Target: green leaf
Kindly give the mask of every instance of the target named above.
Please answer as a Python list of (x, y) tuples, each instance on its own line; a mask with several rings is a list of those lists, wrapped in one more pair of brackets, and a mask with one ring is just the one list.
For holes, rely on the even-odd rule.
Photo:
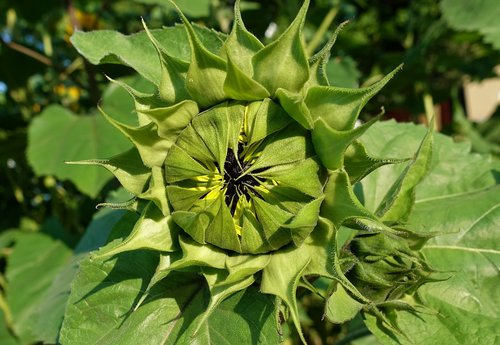
[[(72, 281), (76, 275), (80, 261), (84, 259), (90, 251), (95, 250), (104, 245), (112, 228), (123, 216), (126, 211), (120, 210), (113, 210), (103, 208), (96, 213), (82, 238), (75, 248), (72, 260), (59, 270), (58, 274), (53, 278), (50, 286), (46, 291), (36, 309), (35, 315), (33, 317), (33, 330), (39, 340), (49, 343), (55, 343), (62, 323), (67, 300), (70, 294)], [(107, 201), (112, 202), (120, 201), (129, 196), (125, 190), (121, 189), (116, 192), (112, 192)], [(131, 215), (133, 220), (131, 226), (136, 219), (135, 215)]]
[[(21, 233), (17, 238), (12, 252), (7, 259), (6, 277), (8, 284), (5, 292), (7, 300), (13, 319), (13, 329), (23, 344), (30, 343), (39, 340), (39, 335), (35, 332), (34, 321), (40, 306), (45, 302), (46, 294), (52, 284), (53, 279), (57, 276), (62, 267), (69, 261), (72, 253), (66, 244), (45, 233)], [(50, 319), (51, 315), (44, 315)]]
[(288, 114), (295, 120), (305, 128), (310, 130), (314, 127), (312, 118), (309, 110), (303, 99), (302, 94), (295, 94), (281, 88), (279, 88), (276, 93), (276, 95), (279, 100), (281, 105)]
[(274, 96), (278, 88), (282, 88), (288, 91), (298, 93), (309, 78), (309, 67), (307, 58), (302, 39), (302, 29), (309, 4), (309, 0), (306, 0), (292, 23), (278, 39), (267, 46), (254, 55), (252, 59), (254, 74), (253, 79), (257, 81), (261, 84)]
[(345, 171), (338, 170), (329, 172), (329, 178), (324, 192), (325, 198), (321, 208), (321, 216), (331, 221), (337, 230), (343, 224), (350, 221), (362, 226), (367, 227), (372, 230), (390, 230), (385, 226), (368, 210), (363, 206), (354, 194), (353, 189), (349, 181), (349, 177)]
[(208, 304), (208, 290), (201, 278), (191, 274), (171, 273), (168, 279), (162, 280), (151, 292), (151, 297), (147, 298), (139, 308), (133, 310), (134, 305), (142, 290), (153, 274), (157, 261), (156, 255), (150, 252), (137, 251), (123, 254), (112, 260), (102, 261), (86, 260), (82, 265), (71, 294), (61, 334), (61, 343), (71, 345), (95, 343), (104, 344), (138, 344), (142, 343), (159, 344), (191, 344), (195, 341), (200, 345), (223, 344), (243, 344), (249, 341), (256, 344), (275, 345), (278, 341), (278, 334), (274, 326), (274, 310), (273, 299), (260, 293), (254, 288), (249, 288), (230, 297), (218, 305), (207, 320), (203, 322), (195, 338), (192, 337), (196, 327), (196, 318), (201, 317)]
[(348, 321), (354, 318), (362, 308), (364, 306), (351, 297), (341, 284), (337, 284), (336, 290), (327, 300), (325, 307), (325, 314), (329, 321), (331, 322), (340, 324)]
[(355, 88), (359, 86), (359, 81), (361, 77), (361, 72), (358, 70), (357, 65), (355, 60), (348, 56), (343, 57), (336, 57), (329, 60), (325, 67), (328, 78), (330, 85), (342, 88)]
[(457, 30), (477, 30), (483, 35), (485, 41), (492, 44), (496, 49), (500, 49), (500, 25), (498, 18), (500, 15), (500, 8), (497, 1), (493, 0), (474, 0), (470, 1), (462, 0), (443, 0), (440, 5), (443, 16), (447, 23), (453, 28)]
[(229, 98), (237, 100), (245, 100), (249, 101), (254, 100), (260, 100), (270, 96), (269, 92), (261, 85), (243, 72), (235, 63), (232, 56), (228, 55), (227, 60), (227, 74), (223, 88)]
[[(443, 135), (435, 134), (432, 159), (428, 175), (416, 188), (416, 200), (422, 200), (462, 194), (465, 191), (479, 190), (496, 184), (495, 176), (492, 172), (493, 167), (490, 157), (477, 154), (470, 154), (470, 143), (454, 143), (452, 139)], [(426, 129), (422, 126), (418, 126), (411, 124), (403, 124), (392, 121), (375, 123), (360, 139), (368, 151), (368, 154), (378, 157), (411, 157), (417, 151), (422, 139), (426, 133)], [(363, 179), (362, 183), (363, 197), (363, 203), (370, 210), (375, 211), (381, 201), (406, 166), (397, 164), (384, 166), (374, 171)]]
[(28, 143), (27, 154), (28, 160), (37, 175), (53, 175), (62, 180), (68, 179), (74, 183), (80, 191), (92, 197), (96, 196), (104, 185), (111, 178), (111, 174), (98, 167), (79, 167), (66, 165), (64, 161), (73, 161), (89, 159), (100, 157), (108, 157), (127, 150), (130, 146), (126, 139), (108, 123), (103, 117), (96, 115), (78, 116), (58, 105), (52, 105), (47, 108), (31, 122), (28, 131)]
[[(147, 36), (146, 32), (141, 32), (127, 36), (115, 31), (103, 30), (99, 31), (85, 32), (78, 31), (73, 34), (71, 41), (80, 54), (94, 64), (114, 63), (132, 67), (142, 76), (159, 86), (161, 78), (161, 70), (160, 61), (153, 45)], [(151, 31), (162, 50), (170, 56), (188, 62), (190, 58), (190, 48), (188, 39), (184, 28), (180, 25), (173, 27), (165, 28)], [(221, 49), (223, 35), (209, 29), (193, 26), (202, 44), (213, 53), (217, 53)]]

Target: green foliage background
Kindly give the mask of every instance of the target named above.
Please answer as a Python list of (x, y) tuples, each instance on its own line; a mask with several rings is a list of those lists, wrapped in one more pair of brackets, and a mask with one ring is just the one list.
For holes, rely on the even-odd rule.
[[(132, 74), (131, 69), (113, 63), (127, 55), (126, 65), (144, 67), (140, 74), (154, 78), (154, 62), (144, 61), (143, 56), (155, 56), (152, 45), (142, 45), (144, 33), (126, 37), (110, 31), (98, 39), (107, 43), (91, 49), (78, 42), (79, 33), (69, 42), (75, 26), (84, 31), (108, 29), (131, 35), (141, 30), (141, 15), (150, 29), (172, 26), (179, 19), (166, 0), (91, 1), (4, 1), (0, 3), (0, 206), (0, 344), (69, 343), (89, 344), (76, 330), (80, 327), (77, 314), (94, 313), (74, 303), (101, 284), (108, 270), (119, 283), (109, 290), (99, 290), (88, 300), (103, 309), (111, 300), (114, 308), (126, 315), (144, 281), (154, 273), (143, 269), (158, 259), (149, 253), (134, 253), (120, 257), (121, 263), (103, 262), (99, 272), (89, 262), (88, 253), (114, 239), (121, 239), (136, 219), (120, 210), (94, 209), (97, 203), (126, 200), (128, 196), (104, 169), (63, 164), (67, 161), (110, 156), (124, 151), (131, 145), (97, 113), (97, 104), (120, 121), (129, 123), (134, 106), (125, 91), (108, 82), (105, 75), (122, 80), (142, 91), (151, 90), (152, 84)], [(421, 297), (434, 309), (448, 314), (436, 323), (432, 311), (417, 319), (407, 311), (399, 314), (403, 331), (420, 344), (434, 344), (437, 339), (453, 344), (489, 344), (498, 342), (498, 312), (500, 305), (498, 287), (500, 206), (498, 182), (498, 119), (494, 117), (489, 124), (478, 126), (465, 121), (459, 93), (464, 76), (479, 80), (492, 76), (494, 66), (500, 62), (500, 27), (497, 20), (499, 8), (495, 1), (353, 1), (316, 0), (311, 7), (304, 31), (306, 41), (320, 47), (341, 21), (353, 20), (338, 38), (327, 73), (336, 86), (354, 87), (373, 83), (402, 61), (406, 67), (368, 106), (363, 119), (371, 118), (383, 104), (391, 115), (402, 111), (415, 121), (425, 109), (423, 99), (430, 96), (433, 103), (451, 101), (454, 126), (443, 124), (442, 132), (468, 138), (472, 142), (456, 144), (439, 133), (430, 174), (418, 188), (416, 206), (408, 223), (417, 230), (440, 234), (423, 251), (436, 269), (457, 272), (449, 280), (423, 287)], [(175, 298), (188, 302), (183, 314), (185, 325), (197, 316), (207, 299), (186, 276), (178, 275), (178, 281), (157, 286), (159, 297), (140, 310), (153, 320), (144, 325), (144, 314), (104, 320), (93, 330), (103, 344), (138, 343), (141, 333), (121, 331), (115, 327), (123, 321), (132, 329), (140, 327), (154, 340), (163, 337), (155, 322), (178, 314), (168, 293), (182, 286), (187, 290)], [(211, 317), (203, 334), (204, 343), (226, 341), (243, 343), (262, 330), (261, 344), (274, 344), (279, 340), (270, 320), (272, 316), (264, 296), (251, 289), (228, 299)], [(301, 300), (301, 321), (310, 344), (366, 344), (406, 342), (389, 338), (368, 318), (365, 326), (360, 317), (339, 326), (320, 321), (323, 313), (318, 300), (305, 293)], [(242, 11), (247, 27), (265, 42), (270, 42), (293, 20), (301, 1), (243, 1)], [(386, 121), (371, 128), (364, 139), (374, 156), (407, 157), (413, 154), (425, 129)], [(232, 20), (232, 2), (219, 0), (176, 1), (194, 22), (226, 33)], [(368, 209), (374, 209), (403, 167), (382, 167), (355, 187)], [(238, 331), (230, 329), (220, 335), (224, 313), (233, 311), (251, 300), (256, 306), (245, 312), (248, 320), (238, 320)], [(181, 342), (181, 326), (174, 327), (170, 337), (153, 343)], [(289, 343), (298, 342), (296, 334), (284, 326), (284, 340)], [(260, 315), (266, 315), (252, 330), (243, 328)], [(188, 52), (187, 44), (174, 46), (180, 56)], [(79, 288), (68, 299), (73, 278)], [(276, 23), (276, 31), (270, 35), (269, 23)], [(60, 334), (65, 310), (69, 315)], [(89, 63), (77, 51), (83, 52)]]

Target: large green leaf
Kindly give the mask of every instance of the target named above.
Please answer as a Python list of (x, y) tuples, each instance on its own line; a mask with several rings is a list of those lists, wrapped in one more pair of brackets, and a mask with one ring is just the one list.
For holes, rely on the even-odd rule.
[(89, 259), (84, 261), (74, 283), (61, 332), (60, 342), (67, 345), (82, 344), (119, 344), (123, 345), (132, 344), (278, 344), (278, 334), (275, 328), (273, 298), (260, 293), (253, 287), (234, 295), (220, 304), (202, 325), (195, 337), (193, 336), (195, 321), (207, 307), (209, 297), (207, 285), (200, 276), (182, 273), (172, 273), (150, 290), (149, 295), (139, 308), (134, 308), (155, 271), (158, 260), (158, 255), (150, 251), (135, 251), (121, 254), (114, 258), (103, 261)]
[(443, 0), (441, 3), (441, 8), (444, 18), (452, 28), (459, 30), (477, 30), (484, 35), (485, 41), (492, 44), (495, 48), (500, 49), (500, 22), (498, 19), (500, 15), (500, 7), (497, 0)]
[[(452, 139), (443, 135), (435, 135), (435, 141), (430, 169), (428, 175), (416, 188), (416, 201), (455, 194), (482, 189), (496, 184), (495, 175), (491, 173), (492, 163), (490, 158), (483, 155), (470, 153), (470, 143), (453, 143)], [(417, 150), (423, 137), (426, 133), (426, 129), (422, 126), (416, 126), (412, 124), (399, 124), (393, 121), (375, 123), (360, 139), (372, 156), (392, 158), (412, 157)], [(363, 180), (362, 187), (364, 203), (367, 208), (374, 211), (380, 203), (387, 191), (403, 170), (407, 163), (395, 165), (384, 166), (373, 172)]]
[[(372, 316), (366, 314), (366, 324), (384, 344), (410, 344), (409, 339), (413, 339), (418, 344), (494, 344), (500, 336), (497, 331), (499, 320), (500, 294), (497, 288), (500, 283), (500, 262), (499, 239), (495, 234), (500, 224), (500, 189), (496, 184), (489, 157), (469, 153), (470, 146), (466, 144), (455, 144), (447, 137), (436, 135), (435, 151), (429, 174), (416, 189), (416, 203), (406, 226), (418, 233), (439, 233), (423, 249), (423, 253), (433, 268), (447, 273), (450, 279), (442, 282), (424, 285), (419, 291), (420, 299), (432, 310), (418, 315), (405, 311), (398, 311), (393, 315), (406, 338), (393, 334), (380, 326)], [(413, 125), (400, 125), (391, 122), (372, 127), (363, 140), (370, 149), (379, 154), (408, 155), (418, 145), (419, 135), (424, 135), (424, 129), (416, 130)], [(363, 181), (363, 190), (366, 203), (372, 207), (376, 206), (392, 181), (402, 167), (382, 167)], [(382, 133), (388, 144), (380, 144), (378, 140)]]
[(71, 250), (66, 244), (52, 237), (46, 233), (41, 232), (37, 233), (18, 233), (12, 254), (8, 258), (6, 276), (8, 283), (6, 290), (6, 298), (12, 314), (13, 328), (21, 343), (26, 345), (40, 339), (33, 326), (38, 306), (44, 302), (44, 297), (52, 282), (62, 267), (70, 260)]
[[(118, 221), (122, 219), (127, 211), (103, 208), (96, 213), (81, 239), (74, 250), (73, 258), (62, 267), (58, 273), (53, 279), (51, 284), (44, 294), (41, 303), (39, 303), (34, 314), (33, 331), (36, 335), (38, 340), (48, 343), (56, 343), (57, 336), (63, 320), (66, 303), (69, 298), (71, 283), (75, 276), (81, 261), (86, 258), (89, 252), (97, 249), (105, 244), (112, 229)], [(128, 194), (123, 188), (110, 194), (107, 202), (119, 202), (126, 199)], [(138, 217), (133, 215), (128, 226), (133, 226), (134, 222)]]
[[(71, 37), (71, 41), (76, 49), (93, 64), (114, 63), (132, 67), (145, 78), (159, 85), (161, 74), (160, 62), (156, 50), (144, 31), (127, 36), (115, 31), (101, 30), (103, 31), (84, 32), (78, 31)], [(177, 26), (150, 31), (166, 54), (184, 61), (190, 61), (190, 48), (186, 33), (181, 24)], [(221, 34), (198, 26), (194, 26), (197, 36), (208, 50), (214, 53), (218, 52), (222, 45)]]
[(68, 165), (64, 162), (98, 158), (107, 158), (126, 150), (132, 145), (100, 115), (95, 114), (84, 116), (78, 116), (58, 105), (53, 105), (46, 108), (30, 125), (28, 132), (28, 141), (27, 158), (37, 175), (53, 175), (62, 180), (68, 179), (74, 183), (80, 191), (92, 197), (96, 196), (107, 181), (111, 179), (112, 175), (104, 169), (96, 167)]

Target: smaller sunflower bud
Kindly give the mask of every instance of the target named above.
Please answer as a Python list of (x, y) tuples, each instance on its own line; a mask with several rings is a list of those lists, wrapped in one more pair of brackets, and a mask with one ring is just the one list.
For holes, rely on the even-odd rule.
[(419, 253), (410, 249), (410, 243), (406, 238), (397, 236), (377, 233), (362, 233), (357, 235), (349, 245), (349, 250), (355, 258), (356, 263), (346, 275), (364, 296), (377, 303), (400, 299), (406, 294), (411, 294), (423, 284), (435, 280), (431, 276), (435, 271), (429, 267)]

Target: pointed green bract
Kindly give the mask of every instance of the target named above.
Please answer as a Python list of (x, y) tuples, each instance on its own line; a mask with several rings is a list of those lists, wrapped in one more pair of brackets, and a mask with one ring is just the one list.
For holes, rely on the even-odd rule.
[(124, 187), (133, 194), (140, 194), (144, 191), (151, 176), (151, 170), (145, 166), (137, 163), (140, 162), (140, 156), (136, 148), (132, 148), (132, 149), (109, 159), (110, 160), (90, 160), (71, 162), (65, 162), (68, 164), (93, 165), (102, 166), (115, 175), (115, 176)]
[(227, 98), (224, 92), (223, 86), (226, 75), (226, 65), (225, 61), (205, 48), (199, 39), (190, 23), (178, 8), (177, 9), (182, 19), (189, 39), (191, 50), (191, 60), (186, 77), (186, 87), (192, 98), (199, 104), (201, 108), (206, 108), (215, 104)]
[(157, 51), (160, 60), (161, 68), (161, 76), (159, 86), (159, 94), (162, 99), (169, 103), (175, 103), (189, 98), (189, 94), (186, 89), (185, 84), (185, 80), (189, 65), (190, 64), (170, 56), (162, 50), (156, 40), (148, 29), (143, 19), (142, 21), (143, 26), (149, 38)]
[(381, 88), (402, 68), (399, 66), (378, 82), (369, 87), (358, 89), (351, 89), (328, 86), (329, 87), (321, 86), (311, 87), (308, 91), (305, 101), (314, 121), (321, 119), (333, 129), (340, 131), (349, 130), (353, 128), (361, 110), (372, 97), (381, 90)]
[(323, 48), (317, 53), (309, 59), (310, 71), (310, 78), (308, 82), (308, 87), (317, 86), (329, 86), (330, 83), (326, 74), (326, 65), (329, 59), (331, 49), (336, 41), (337, 37), (340, 32), (348, 22), (347, 20), (339, 25)]
[(332, 128), (322, 119), (320, 119), (316, 122), (314, 130), (312, 132), (312, 140), (315, 149), (324, 166), (331, 170), (340, 169), (344, 163), (344, 154), (348, 147), (372, 125), (376, 122), (377, 118), (375, 118), (370, 121), (354, 129), (343, 131), (338, 131)]
[(406, 221), (409, 216), (414, 203), (414, 190), (418, 183), (425, 177), (429, 170), (432, 152), (433, 134), (433, 128), (432, 125), (424, 138), (415, 156), (388, 192), (382, 201), (376, 213), (385, 221), (391, 222)]
[(169, 252), (176, 251), (178, 247), (177, 244), (178, 230), (170, 215), (166, 216), (160, 211), (154, 203), (150, 202), (146, 207), (131, 233), (125, 240), (116, 246), (104, 249), (97, 253), (97, 257), (112, 256), (123, 252), (141, 249), (149, 249), (164, 252)]
[(187, 101), (180, 102), (172, 106), (168, 107), (155, 108), (142, 111), (142, 114), (146, 115), (149, 119), (157, 125), (157, 130), (160, 137), (169, 141), (173, 144), (175, 141), (178, 135), (191, 121), (194, 116), (199, 112), (197, 104), (195, 102), (187, 100)]
[(401, 163), (409, 159), (388, 159), (371, 157), (367, 152), (363, 144), (359, 141), (354, 141), (347, 149), (344, 156), (344, 163), (345, 169), (350, 178), (350, 182), (353, 184), (360, 181), (364, 177), (374, 170), (384, 165)]
[(156, 124), (151, 123), (141, 127), (133, 127), (125, 125), (113, 119), (101, 110), (101, 112), (109, 122), (124, 134), (136, 147), (145, 166), (154, 167), (162, 166), (165, 160), (168, 149), (171, 145), (171, 143), (160, 138), (156, 134)]
[(292, 23), (282, 35), (275, 41), (258, 52), (252, 59), (254, 74), (253, 78), (263, 85), (274, 96), (276, 92), (280, 87), (291, 92), (299, 92), (302, 88), (309, 78), (309, 68), (306, 53), (302, 41), (301, 32), (309, 4), (309, 0), (305, 0), (297, 16)]

